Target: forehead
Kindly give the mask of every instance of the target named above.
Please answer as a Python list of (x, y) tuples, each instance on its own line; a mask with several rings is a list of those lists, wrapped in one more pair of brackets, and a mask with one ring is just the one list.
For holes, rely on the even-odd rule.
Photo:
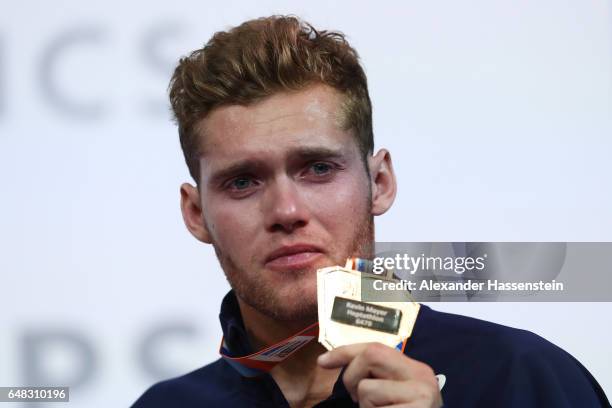
[(217, 108), (198, 124), (197, 130), (203, 159), (246, 153), (269, 152), (275, 149), (280, 150), (298, 144), (309, 148), (324, 145), (330, 146), (350, 143), (352, 132), (341, 129), (343, 95), (334, 89), (325, 85), (315, 85), (300, 91), (278, 93), (247, 106), (235, 105), (224, 106)]

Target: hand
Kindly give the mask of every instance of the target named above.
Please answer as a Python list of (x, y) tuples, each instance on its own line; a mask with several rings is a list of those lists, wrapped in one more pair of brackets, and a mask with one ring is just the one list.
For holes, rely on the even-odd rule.
[(437, 380), (431, 367), (408, 357), (394, 349), (379, 343), (362, 343), (339, 347), (318, 357), (318, 364), (324, 368), (335, 368), (347, 366), (343, 376), (344, 385), (354, 401), (359, 403), (360, 407), (380, 407), (385, 406), (402, 407), (437, 408), (442, 406), (442, 400)]

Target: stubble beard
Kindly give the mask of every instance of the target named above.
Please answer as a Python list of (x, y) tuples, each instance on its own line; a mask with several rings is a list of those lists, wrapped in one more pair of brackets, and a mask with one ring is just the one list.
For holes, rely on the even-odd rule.
[[(296, 282), (308, 280), (308, 288), (315, 293), (306, 293), (301, 285), (291, 285), (288, 289), (289, 293), (280, 297), (274, 283), (252, 275), (251, 271), (243, 271), (230, 256), (219, 250), (218, 246), (213, 242), (215, 252), (230, 285), (239, 299), (257, 311), (268, 317), (280, 322), (297, 322), (308, 323), (317, 321), (316, 275), (315, 271), (306, 269), (292, 272), (292, 279)], [(354, 257), (371, 258), (373, 254), (374, 234), (374, 221), (369, 208), (362, 218), (362, 223), (355, 223), (356, 228), (353, 235), (353, 239), (347, 248), (335, 253), (328, 254), (332, 259), (334, 265), (344, 265), (347, 258)]]

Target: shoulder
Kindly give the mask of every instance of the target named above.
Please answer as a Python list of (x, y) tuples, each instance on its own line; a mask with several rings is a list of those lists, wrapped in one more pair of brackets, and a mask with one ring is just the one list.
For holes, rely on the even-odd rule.
[(481, 348), (494, 348), (498, 351), (505, 351), (512, 354), (517, 353), (524, 353), (552, 348), (563, 351), (543, 338), (529, 331), (514, 328), (471, 317), (436, 311), (426, 306), (422, 306), (414, 331), (416, 336), (423, 335), (422, 341), (429, 341), (451, 343), (456, 347), (479, 346), (481, 352), (485, 351)]
[(551, 364), (555, 365), (567, 363), (573, 365), (579, 363), (572, 356), (557, 346), (543, 338), (529, 331), (506, 326), (487, 321), (465, 316), (435, 311), (424, 305), (413, 331), (416, 351), (432, 352), (438, 354), (442, 351), (453, 353), (454, 357), (460, 360), (465, 358), (474, 361), (473, 365), (483, 361), (492, 369), (502, 364), (506, 370), (514, 364), (545, 359)]
[(204, 404), (223, 403), (231, 399), (232, 386), (227, 387), (234, 381), (239, 381), (235, 372), (221, 358), (214, 362), (184, 375), (156, 383), (144, 392), (142, 396), (133, 404), (131, 408), (185, 407), (200, 406)]
[(474, 318), (435, 311), (424, 305), (414, 329), (414, 350), (406, 354), (423, 361), (429, 361), (436, 372), (448, 372), (454, 377), (446, 382), (450, 388), (447, 392), (461, 394), (466, 397), (471, 394), (481, 402), (486, 401), (499, 405), (501, 401), (507, 401), (510, 406), (609, 406), (602, 389), (585, 367), (566, 351), (534, 333)]

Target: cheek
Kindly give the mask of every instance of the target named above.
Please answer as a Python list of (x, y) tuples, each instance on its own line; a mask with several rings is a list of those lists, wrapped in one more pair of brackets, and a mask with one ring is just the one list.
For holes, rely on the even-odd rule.
[(347, 177), (341, 177), (335, 182), (330, 184), (323, 189), (317, 191), (316, 197), (311, 198), (318, 205), (311, 206), (313, 213), (327, 225), (337, 225), (349, 229), (353, 223), (360, 222), (368, 211), (369, 207), (368, 203), (369, 195), (369, 183), (365, 182), (363, 177)]
[(218, 246), (226, 253), (234, 248), (244, 248), (249, 242), (253, 243), (253, 235), (256, 231), (256, 222), (257, 218), (252, 209), (238, 203), (224, 203), (211, 203), (208, 208), (208, 212), (207, 223), (214, 243)]

